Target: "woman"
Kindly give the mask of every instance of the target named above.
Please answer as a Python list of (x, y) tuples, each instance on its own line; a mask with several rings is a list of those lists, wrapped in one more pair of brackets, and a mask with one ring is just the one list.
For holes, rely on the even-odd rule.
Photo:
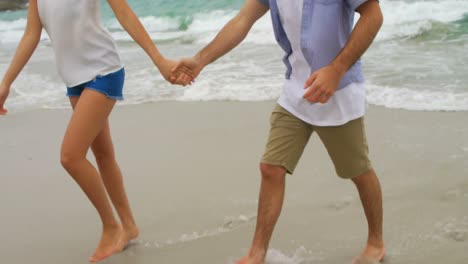
[[(110, 35), (103, 27), (100, 20), (100, 0), (30, 0), (27, 25), (26, 30), (11, 64), (0, 85), (0, 115), (4, 115), (8, 112), (4, 107), (11, 85), (31, 56), (39, 43), (42, 27), (46, 30), (50, 37), (60, 75), (67, 86), (67, 93), (74, 111), (64, 137), (61, 152), (61, 164), (79, 185), (97, 210), (103, 224), (102, 237), (94, 253), (90, 258), (90, 262), (98, 262), (124, 249), (128, 242), (138, 236), (139, 231), (132, 214), (125, 191), (120, 169), (115, 159), (108, 118), (117, 100), (123, 99), (122, 93), (125, 73), (114, 42)], [(167, 60), (162, 56), (133, 12), (124, 0), (107, 0), (121, 25), (146, 52), (165, 78), (169, 80), (174, 62)], [(190, 72), (185, 69), (175, 74), (183, 77), (178, 79), (179, 84), (185, 85), (191, 82)], [(98, 165), (98, 170), (86, 159), (86, 154), (90, 147), (93, 151)], [(107, 193), (120, 218), (120, 224), (115, 217)]]

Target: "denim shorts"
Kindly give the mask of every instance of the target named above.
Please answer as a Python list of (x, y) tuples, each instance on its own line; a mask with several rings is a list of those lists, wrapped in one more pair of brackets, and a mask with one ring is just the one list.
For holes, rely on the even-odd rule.
[(125, 77), (125, 70), (124, 68), (104, 76), (98, 75), (95, 79), (85, 83), (72, 87), (67, 87), (67, 96), (70, 97), (80, 96), (85, 89), (89, 89), (103, 94), (107, 96), (108, 98), (116, 100), (123, 100), (123, 89)]

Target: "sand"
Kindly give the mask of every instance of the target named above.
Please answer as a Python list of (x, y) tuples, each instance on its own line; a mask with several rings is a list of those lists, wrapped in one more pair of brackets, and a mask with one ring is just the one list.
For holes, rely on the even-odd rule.
[[(204, 102), (200, 103), (163, 102), (134, 106), (121, 106), (114, 111), (111, 121), (118, 159), (125, 175), (129, 195), (141, 232), (141, 238), (124, 252), (103, 263), (128, 263), (209, 264), (230, 263), (245, 253), (250, 243), (254, 229), (259, 183), (258, 163), (264, 147), (269, 127), (269, 114), (275, 103)], [(385, 235), (388, 251), (387, 264), (441, 263), (462, 264), (468, 263), (468, 119), (467, 113), (417, 112), (371, 107), (366, 120), (372, 161), (382, 183), (384, 193)], [(76, 185), (59, 165), (59, 147), (71, 110), (36, 110), (0, 117), (0, 206), (1, 210), (0, 241), (0, 263), (86, 263), (99, 238), (100, 224), (96, 212)], [(335, 264), (347, 263), (362, 249), (366, 236), (366, 225), (357, 193), (352, 183), (337, 178), (325, 150), (315, 135), (309, 145), (294, 175), (288, 178), (287, 195), (284, 210), (274, 235), (268, 263), (300, 263)]]

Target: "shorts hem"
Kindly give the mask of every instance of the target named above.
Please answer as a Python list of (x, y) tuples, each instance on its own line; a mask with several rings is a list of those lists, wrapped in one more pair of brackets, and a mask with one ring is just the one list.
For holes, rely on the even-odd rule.
[(280, 166), (286, 169), (286, 172), (291, 175), (293, 175), (294, 171), (294, 167), (293, 169), (289, 168), (289, 166), (284, 162), (277, 161), (273, 161), (265, 159), (262, 159), (261, 162), (262, 163), (274, 166)]
[(345, 177), (341, 176), (338, 174), (339, 177), (346, 180), (352, 180), (359, 176), (360, 176), (374, 169), (370, 165), (365, 168), (367, 169), (364, 169), (358, 173), (354, 174), (349, 177)]
[[(94, 91), (100, 93), (104, 95), (108, 98), (113, 100), (122, 101), (124, 100), (124, 97), (122, 96), (114, 96), (110, 95), (104, 91), (95, 88), (89, 87), (85, 87), (84, 90), (86, 90), (86, 89)], [(79, 97), (82, 95), (67, 94), (68, 97)]]

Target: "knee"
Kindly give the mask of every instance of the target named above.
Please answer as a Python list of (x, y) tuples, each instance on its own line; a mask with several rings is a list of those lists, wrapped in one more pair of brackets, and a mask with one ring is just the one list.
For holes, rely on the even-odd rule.
[(370, 181), (374, 181), (378, 178), (377, 177), (372, 169), (370, 169), (363, 173), (362, 173), (355, 177), (351, 178), (352, 182), (357, 186), (359, 186), (366, 183)]
[(66, 149), (62, 149), (60, 159), (61, 164), (65, 170), (69, 171), (72, 170), (81, 159), (78, 155), (74, 154), (73, 152)]
[(260, 169), (262, 177), (262, 180), (271, 182), (275, 183), (280, 183), (284, 181), (286, 174), (286, 169), (280, 166), (276, 166), (263, 163), (260, 164)]

